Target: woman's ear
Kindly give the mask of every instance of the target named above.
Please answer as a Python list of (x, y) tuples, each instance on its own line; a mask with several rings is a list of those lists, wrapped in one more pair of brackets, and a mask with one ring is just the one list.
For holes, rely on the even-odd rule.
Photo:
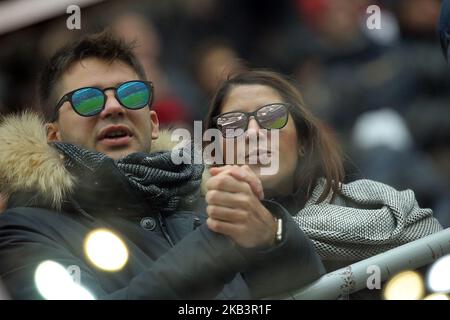
[(302, 158), (306, 153), (306, 152), (305, 148), (303, 144), (299, 144), (298, 148), (298, 152), (299, 158)]
[(50, 123), (45, 124), (46, 133), (48, 142), (61, 141), (60, 129), (59, 128), (58, 124), (54, 122)]

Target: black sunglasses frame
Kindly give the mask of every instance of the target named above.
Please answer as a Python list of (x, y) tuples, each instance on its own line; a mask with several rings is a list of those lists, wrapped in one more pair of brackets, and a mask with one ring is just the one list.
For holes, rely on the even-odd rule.
[[(93, 87), (91, 86), (78, 88), (63, 95), (55, 107), (55, 111), (54, 122), (57, 118), (59, 109), (65, 102), (69, 102), (73, 110), (79, 115), (83, 117), (89, 117), (94, 116), (100, 113), (105, 107), (107, 101), (107, 97), (105, 92), (109, 90), (114, 90), (114, 95), (116, 99), (120, 104), (122, 106), (127, 109), (132, 110), (138, 110), (143, 108), (148, 105), (151, 108), (154, 98), (154, 87), (152, 81), (136, 80), (131, 80), (122, 83), (115, 87), (110, 87), (102, 89), (97, 87)], [(89, 115), (84, 115), (79, 113), (73, 105), (72, 96), (78, 91), (84, 89), (94, 89), (98, 90), (102, 92), (104, 97), (104, 102), (102, 107), (97, 113)], [(149, 100), (146, 105), (139, 108), (133, 109), (135, 108), (129, 108), (123, 104), (121, 100), (117, 94), (117, 89), (126, 84), (131, 82), (139, 82), (144, 83), (147, 87), (149, 91)]]
[[(254, 111), (252, 112), (234, 111), (227, 112), (214, 117), (213, 122), (217, 128), (219, 126), (217, 123), (218, 119), (228, 114), (235, 114), (237, 113), (242, 114), (246, 117), (246, 121), (245, 128), (243, 128), (243, 132), (247, 131), (250, 119), (253, 115), (253, 117), (257, 122), (260, 127), (269, 130), (279, 130), (283, 128), (287, 125), (289, 118), (289, 108), (290, 104), (286, 103), (273, 103), (265, 105), (259, 107)], [(272, 128), (267, 128), (261, 124), (258, 118), (257, 114), (259, 110), (266, 107), (273, 106), (274, 105), (281, 105), (285, 107), (286, 115), (286, 120), (283, 126), (279, 128), (271, 129)], [(221, 129), (222, 135), (225, 138), (235, 138), (241, 135), (230, 137), (225, 136), (225, 134)]]

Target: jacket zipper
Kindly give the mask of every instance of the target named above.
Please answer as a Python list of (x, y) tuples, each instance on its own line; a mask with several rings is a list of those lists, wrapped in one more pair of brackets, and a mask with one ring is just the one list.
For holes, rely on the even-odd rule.
[(174, 247), (174, 243), (170, 237), (169, 233), (168, 232), (166, 226), (165, 221), (162, 216), (161, 213), (158, 213), (158, 218), (161, 228), (163, 234), (165, 238), (169, 243), (171, 247)]

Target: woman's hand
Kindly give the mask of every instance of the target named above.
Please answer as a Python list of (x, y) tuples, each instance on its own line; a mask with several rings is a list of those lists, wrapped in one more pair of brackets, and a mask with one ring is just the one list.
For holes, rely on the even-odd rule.
[(276, 236), (277, 224), (276, 220), (268, 210), (264, 207), (260, 201), (264, 197), (261, 183), (259, 179), (248, 166), (226, 166), (218, 168), (212, 168), (210, 171), (212, 176), (206, 183), (207, 192), (205, 197), (208, 205), (206, 210), (208, 215), (207, 224), (210, 229), (214, 231), (228, 236), (239, 245), (246, 248), (267, 247), (273, 244)]

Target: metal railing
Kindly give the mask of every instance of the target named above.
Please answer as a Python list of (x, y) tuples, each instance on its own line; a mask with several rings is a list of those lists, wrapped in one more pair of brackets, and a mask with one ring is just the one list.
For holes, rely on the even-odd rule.
[(290, 300), (334, 300), (348, 297), (348, 295), (367, 288), (367, 281), (375, 268), (379, 268), (381, 281), (385, 281), (397, 273), (404, 270), (413, 270), (425, 266), (450, 253), (450, 228), (412, 242), (406, 244), (348, 266), (327, 274), (309, 285), (297, 291), (289, 293), (285, 296), (279, 298)]

